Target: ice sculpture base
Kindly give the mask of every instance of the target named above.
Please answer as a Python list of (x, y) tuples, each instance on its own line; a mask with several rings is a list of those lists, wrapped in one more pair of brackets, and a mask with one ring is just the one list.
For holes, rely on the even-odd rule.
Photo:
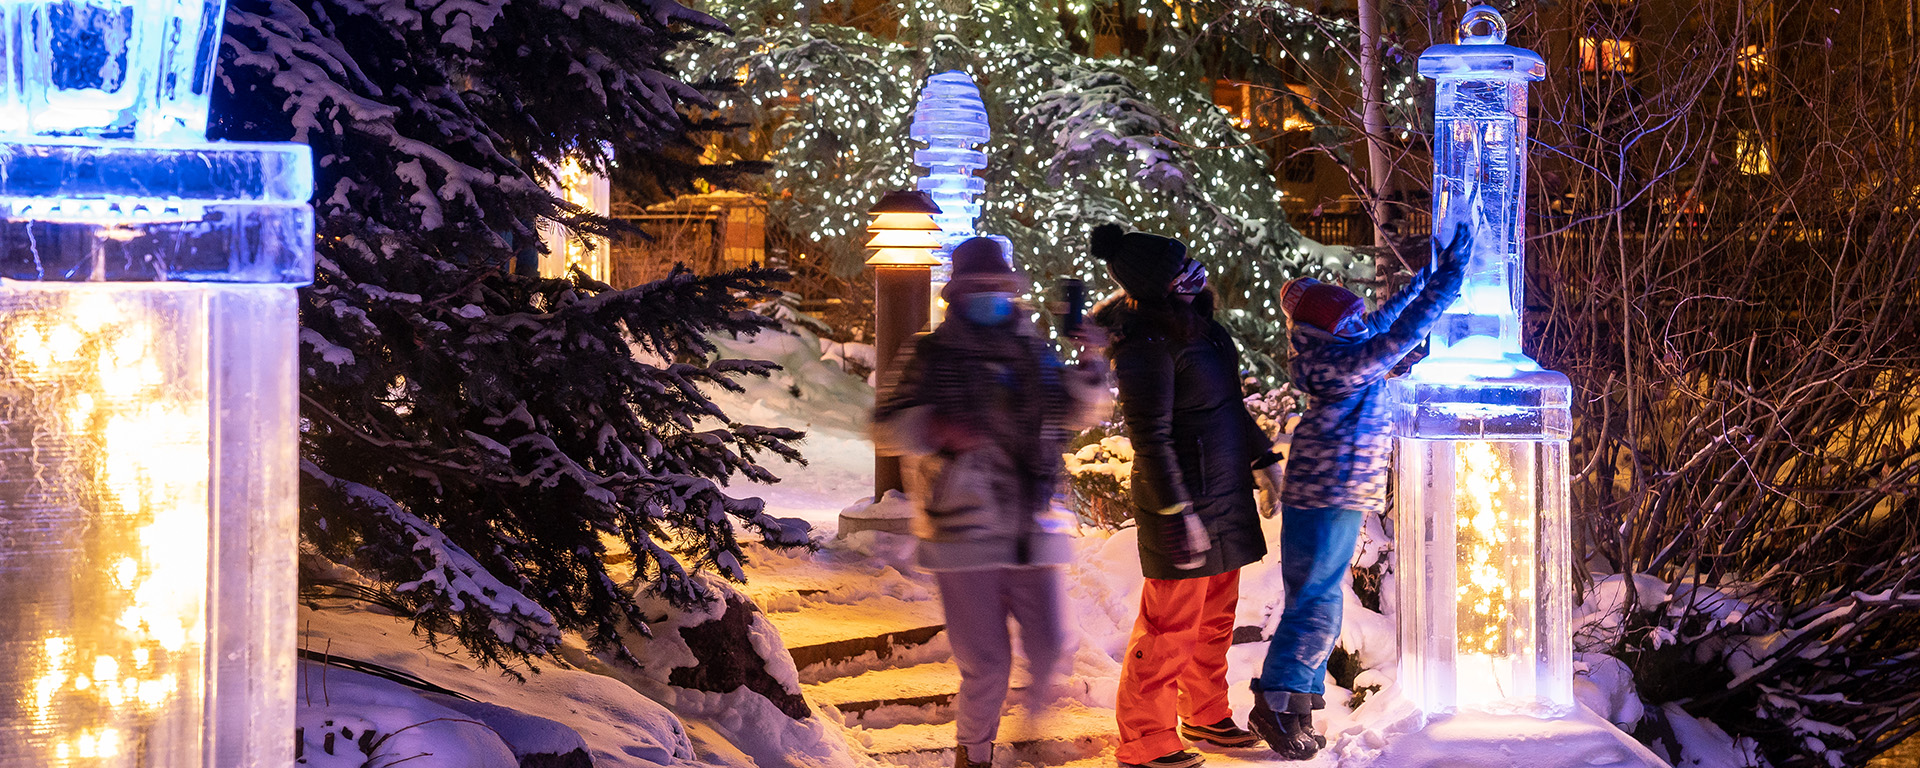
[(1571, 383), (1565, 375), (1551, 370), (1537, 370), (1483, 378), (1432, 375), (1421, 363), (1410, 375), (1389, 381), (1389, 397), (1394, 409), (1396, 435), (1422, 439), (1498, 440), (1567, 439), (1571, 432)]
[(1659, 756), (1595, 712), (1582, 705), (1560, 718), (1540, 719), (1523, 715), (1497, 715), (1471, 712), (1454, 715), (1424, 715), (1397, 701), (1397, 707), (1383, 715), (1396, 721), (1371, 763), (1376, 768), (1438, 768), (1467, 765), (1495, 768), (1670, 768)]
[(99, 141), (0, 139), (0, 145), (0, 259), (0, 278), (43, 281), (174, 281), (303, 284), (311, 281), (313, 221), (307, 202), (312, 187), (311, 152), (305, 145), (214, 142), (184, 142), (158, 146)]

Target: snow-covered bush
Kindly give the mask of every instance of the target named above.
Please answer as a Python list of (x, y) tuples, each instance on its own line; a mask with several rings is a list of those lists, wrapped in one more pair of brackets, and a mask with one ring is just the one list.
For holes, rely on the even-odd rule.
[(1131, 475), (1134, 459), (1133, 447), (1119, 424), (1103, 424), (1083, 433), (1071, 443), (1064, 459), (1071, 499), (1076, 512), (1085, 523), (1104, 528), (1117, 528), (1132, 519)]
[(1249, 412), (1269, 438), (1279, 440), (1284, 436), (1290, 436), (1305, 407), (1305, 396), (1287, 384), (1246, 396), (1244, 402)]
[(747, 310), (781, 274), (758, 269), (708, 276), (679, 273), (633, 290), (615, 291), (579, 273), (548, 280), (525, 273), (540, 249), (543, 220), (591, 234), (611, 226), (542, 188), (559, 158), (613, 172), (630, 186), (670, 192), (727, 169), (697, 166), (686, 111), (707, 101), (673, 74), (664, 57), (693, 30), (720, 30), (718, 21), (667, 0), (236, 0), (229, 4), (211, 134), (220, 139), (305, 142), (316, 154), (317, 276), (302, 297), (302, 535), (317, 551), (381, 579), (427, 631), (449, 633), (490, 663), (550, 652), (566, 630), (578, 630), (600, 647), (618, 648), (622, 630), (643, 630), (644, 613), (606, 564), (611, 547), (653, 591), (686, 604), (705, 597), (697, 571), (742, 576), (738, 525), (775, 544), (803, 544), (806, 526), (768, 516), (758, 500), (730, 496), (722, 486), (735, 476), (771, 480), (759, 459), (793, 455), (798, 432), (733, 423), (702, 391), (768, 373), (767, 363), (709, 359), (708, 333), (758, 331), (774, 322)]

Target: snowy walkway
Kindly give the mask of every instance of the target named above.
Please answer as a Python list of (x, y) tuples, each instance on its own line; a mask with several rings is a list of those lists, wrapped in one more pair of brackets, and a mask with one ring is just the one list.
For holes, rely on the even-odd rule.
[[(765, 611), (794, 658), (806, 697), (846, 725), (849, 739), (886, 764), (915, 768), (951, 765), (954, 739), (952, 700), (958, 689), (933, 580), (911, 565), (913, 538), (871, 531), (836, 538), (839, 511), (871, 496), (872, 450), (863, 433), (872, 391), (821, 360), (816, 339), (764, 334), (750, 342), (725, 342), (729, 355), (773, 360), (786, 368), (769, 380), (747, 381), (745, 394), (722, 394), (714, 399), (736, 420), (808, 431), (801, 447), (809, 465), (769, 467), (784, 479), (773, 485), (734, 485), (732, 493), (762, 496), (775, 516), (803, 518), (813, 524), (818, 551), (784, 553), (751, 547), (746, 590)], [(1135, 616), (1142, 582), (1133, 532), (1085, 529), (1068, 573), (1069, 625), (1080, 637), (1060, 707), (1037, 718), (1028, 713), (1017, 690), (1009, 700), (994, 763), (999, 768), (1090, 768), (1113, 765), (1117, 726), (1114, 710), (1121, 658)], [(1410, 726), (1390, 695), (1356, 712), (1347, 710), (1349, 691), (1329, 686), (1329, 708), (1316, 714), (1316, 729), (1329, 736), (1330, 748), (1312, 761), (1287, 762), (1265, 749), (1205, 750), (1210, 766), (1283, 765), (1301, 768), (1371, 764), (1397, 750), (1386, 743)], [(1604, 720), (1572, 718), (1555, 733), (1505, 740), (1480, 763), (1528, 768), (1653, 765), (1630, 753), (1638, 744), (1616, 745)], [(1243, 569), (1235, 636), (1247, 640), (1229, 651), (1230, 704), (1240, 722), (1251, 708), (1252, 694), (1246, 685), (1260, 667), (1281, 589), (1278, 564), (1273, 557)], [(1360, 685), (1384, 684), (1396, 655), (1392, 620), (1363, 607), (1349, 589), (1341, 644), (1361, 664)], [(1415, 752), (1383, 761), (1400, 765), (1477, 765), (1473, 756), (1417, 736), (1406, 740)], [(1509, 729), (1515, 723), (1466, 718), (1456, 723), (1468, 729)], [(1278, 521), (1267, 521), (1269, 541), (1278, 540)], [(1598, 727), (1609, 743), (1586, 740)]]

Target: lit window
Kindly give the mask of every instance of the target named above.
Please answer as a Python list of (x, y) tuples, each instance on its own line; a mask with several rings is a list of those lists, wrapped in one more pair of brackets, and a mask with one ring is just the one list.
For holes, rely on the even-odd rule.
[(1584, 72), (1615, 72), (1630, 73), (1635, 71), (1634, 43), (1629, 40), (1606, 38), (1581, 37), (1579, 41), (1580, 59), (1580, 70)]
[[(1294, 100), (1288, 99), (1282, 107), (1282, 127), (1284, 131), (1309, 130), (1314, 126), (1306, 117), (1304, 110), (1297, 108)], [(1305, 85), (1294, 84), (1287, 86), (1297, 98), (1299, 104), (1312, 104), (1314, 101), (1311, 88)]]
[(1771, 173), (1771, 153), (1764, 138), (1754, 131), (1744, 129), (1739, 131), (1735, 138), (1735, 154), (1738, 171), (1743, 174), (1758, 175)]
[(1251, 83), (1223, 79), (1214, 81), (1213, 90), (1213, 102), (1226, 116), (1233, 125), (1243, 130), (1251, 127), (1254, 123), (1254, 110), (1252, 106)]
[(1738, 72), (1737, 95), (1745, 97), (1758, 97), (1766, 95), (1768, 88), (1768, 55), (1758, 44), (1745, 46), (1739, 56), (1738, 63)]

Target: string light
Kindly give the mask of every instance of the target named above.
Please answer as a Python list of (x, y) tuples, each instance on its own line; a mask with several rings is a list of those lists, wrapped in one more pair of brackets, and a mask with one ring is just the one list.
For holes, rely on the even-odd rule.
[[(983, 147), (992, 194), (982, 200), (977, 229), (1004, 234), (1034, 280), (1032, 297), (1041, 297), (1053, 276), (1080, 276), (1097, 295), (1112, 289), (1103, 267), (1086, 252), (1086, 235), (1094, 224), (1111, 221), (1180, 238), (1195, 258), (1207, 263), (1223, 303), (1268, 330), (1248, 342), (1271, 347), (1283, 344), (1276, 290), (1297, 274), (1346, 281), (1370, 275), (1371, 264), (1342, 250), (1316, 248), (1288, 225), (1266, 153), (1199, 92), (1204, 72), (1172, 44), (1152, 63), (1126, 58), (1099, 58), (1072, 53), (1052, 5), (988, 1), (967, 4), (899, 3), (897, 32), (891, 40), (814, 19), (808, 27), (762, 5), (736, 0), (708, 8), (737, 31), (680, 60), (692, 79), (739, 77), (742, 91), (729, 97), (733, 118), (765, 129), (765, 159), (770, 163), (769, 216), (791, 231), (811, 233), (809, 255), (851, 274), (862, 259), (863, 212), (886, 191), (911, 186), (915, 165), (909, 127), (921, 74), (959, 69), (978, 83), (995, 133)], [(1263, 4), (1292, 55), (1335, 50), (1357, 38), (1357, 27), (1282, 4)], [(1409, 114), (1419, 89), (1396, 71), (1390, 92), (1407, 103), (1389, 116)], [(1175, 19), (1174, 5), (1146, 4), (1148, 19)], [(1200, 27), (1183, 19), (1181, 28), (1161, 27), (1167, 43)], [(1085, 19), (1093, 4), (1078, 0), (1067, 8)], [(900, 41), (931, 40), (925, 50)]]

